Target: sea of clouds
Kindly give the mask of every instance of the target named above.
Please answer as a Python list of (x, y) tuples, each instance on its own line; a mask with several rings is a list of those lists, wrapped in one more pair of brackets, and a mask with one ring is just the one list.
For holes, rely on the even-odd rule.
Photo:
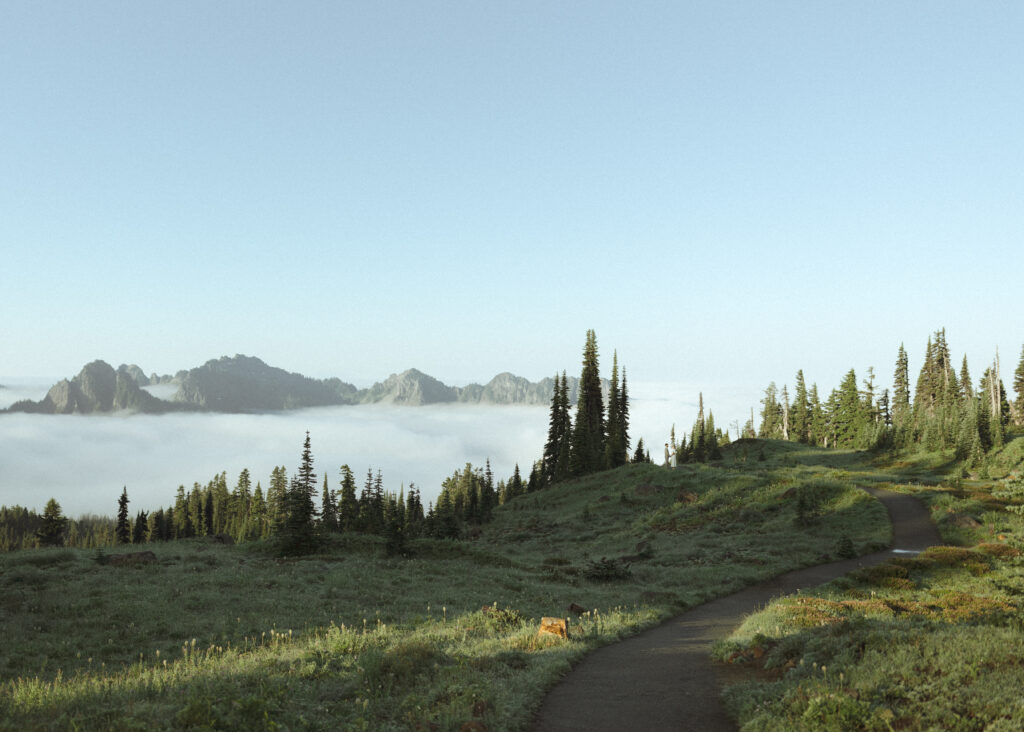
[[(68, 516), (90, 513), (112, 515), (123, 486), (128, 490), (131, 512), (169, 506), (179, 485), (204, 484), (224, 470), (232, 487), (243, 467), (266, 489), (272, 467), (285, 465), (290, 475), (296, 469), (307, 429), (321, 486), (325, 472), (332, 488), (338, 488), (341, 464), (349, 464), (361, 486), (368, 469), (381, 470), (386, 490), (396, 492), (412, 483), (421, 489), (424, 502), (436, 500), (443, 480), (468, 462), (481, 467), (489, 458), (496, 480), (509, 478), (518, 462), (525, 480), (533, 461), (539, 458), (546, 439), (549, 413), (547, 407), (456, 405), (406, 406), (362, 405), (259, 414), (67, 415), (0, 414), (0, 505), (20, 505), (40, 510), (51, 496), (57, 499)], [(633, 445), (641, 435), (655, 460), (661, 462), (664, 444), (674, 423), (680, 436), (696, 419), (696, 390), (677, 384), (631, 384), (631, 432)], [(0, 392), (0, 408), (23, 398), (39, 399), (46, 393), (46, 385), (9, 383)]]

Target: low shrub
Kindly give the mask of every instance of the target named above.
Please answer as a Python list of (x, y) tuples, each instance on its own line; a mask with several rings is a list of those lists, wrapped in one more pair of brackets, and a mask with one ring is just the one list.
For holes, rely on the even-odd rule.
[(588, 560), (581, 571), (586, 579), (597, 582), (607, 582), (628, 579), (631, 575), (629, 564), (617, 559), (602, 558), (596, 561)]

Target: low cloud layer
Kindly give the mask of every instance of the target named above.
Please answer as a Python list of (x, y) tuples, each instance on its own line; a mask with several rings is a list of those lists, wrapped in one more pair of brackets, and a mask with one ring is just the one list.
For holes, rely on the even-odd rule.
[[(224, 470), (232, 487), (244, 467), (266, 488), (271, 468), (283, 464), (291, 474), (297, 467), (306, 430), (310, 432), (316, 471), (322, 484), (325, 472), (333, 489), (338, 487), (340, 465), (349, 464), (361, 485), (369, 468), (382, 470), (386, 489), (391, 492), (415, 482), (426, 501), (436, 499), (442, 480), (467, 462), (482, 466), (489, 457), (497, 480), (509, 477), (517, 461), (526, 477), (534, 460), (540, 457), (547, 432), (548, 410), (543, 407), (440, 405), (421, 407), (362, 405), (254, 415), (201, 414), (76, 416), (0, 414), (0, 504), (17, 504), (41, 510), (47, 499), (54, 496), (69, 516), (85, 513), (114, 514), (121, 487), (128, 487), (131, 513), (170, 505), (178, 485), (204, 484)], [(696, 392), (678, 384), (635, 386), (631, 407), (633, 443), (641, 435), (658, 461), (673, 422), (679, 433), (688, 429), (696, 415)]]

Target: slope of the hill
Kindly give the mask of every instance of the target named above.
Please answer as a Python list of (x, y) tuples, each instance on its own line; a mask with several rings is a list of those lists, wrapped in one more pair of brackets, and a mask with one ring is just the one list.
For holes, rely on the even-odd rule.
[[(0, 649), (0, 729), (171, 725), (175, 727), (253, 728), (314, 726), (353, 729), (457, 728), (474, 720), (492, 730), (525, 728), (547, 688), (584, 652), (656, 623), (683, 608), (792, 568), (813, 564), (841, 550), (869, 551), (888, 541), (886, 512), (834, 468), (792, 464), (773, 455), (731, 467), (631, 465), (518, 497), (497, 510), (494, 520), (462, 541), (412, 540), (410, 558), (387, 558), (377, 537), (336, 534), (324, 554), (285, 563), (267, 554), (259, 544), (224, 547), (200, 540), (148, 545), (156, 560), (122, 567), (97, 561), (96, 551), (28, 550), (0, 557), (0, 593), (7, 641)], [(570, 617), (569, 638), (537, 637), (542, 616)]]

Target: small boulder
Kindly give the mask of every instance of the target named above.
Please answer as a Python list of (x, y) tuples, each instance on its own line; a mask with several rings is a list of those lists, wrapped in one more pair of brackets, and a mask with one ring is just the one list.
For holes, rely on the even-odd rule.
[(542, 617), (540, 627), (537, 636), (540, 637), (548, 635), (552, 635), (564, 639), (568, 639), (568, 624), (564, 618), (546, 617)]

